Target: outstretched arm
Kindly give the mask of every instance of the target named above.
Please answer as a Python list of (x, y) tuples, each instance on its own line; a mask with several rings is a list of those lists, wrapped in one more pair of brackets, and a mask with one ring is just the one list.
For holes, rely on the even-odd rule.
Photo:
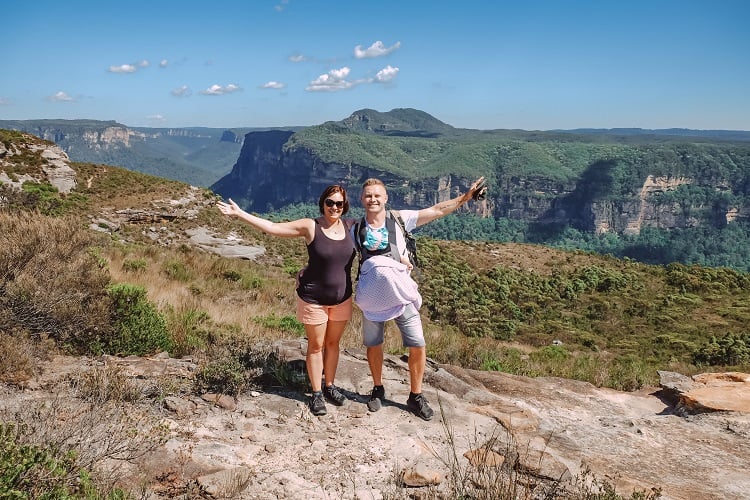
[(420, 226), (439, 218), (449, 214), (453, 212), (462, 205), (472, 199), (474, 192), (481, 188), (485, 177), (481, 177), (475, 181), (467, 192), (452, 199), (442, 202), (436, 204), (431, 207), (423, 209), (419, 211), (416, 226)]
[(307, 243), (311, 243), (314, 233), (314, 221), (311, 219), (298, 219), (290, 222), (276, 223), (250, 214), (243, 210), (230, 198), (226, 203), (221, 201), (217, 202), (217, 206), (223, 214), (239, 218), (265, 233), (275, 236), (282, 237), (305, 237)]

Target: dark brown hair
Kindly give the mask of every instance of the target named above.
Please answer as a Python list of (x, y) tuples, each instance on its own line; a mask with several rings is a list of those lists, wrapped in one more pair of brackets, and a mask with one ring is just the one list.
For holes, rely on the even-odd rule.
[(348, 211), (350, 206), (347, 194), (345, 188), (340, 185), (331, 185), (326, 188), (321, 195), (319, 199), (319, 210), (322, 215), (324, 212), (324, 204), (325, 200), (333, 194), (337, 192), (341, 194), (343, 198), (343, 202), (342, 215), (345, 215)]

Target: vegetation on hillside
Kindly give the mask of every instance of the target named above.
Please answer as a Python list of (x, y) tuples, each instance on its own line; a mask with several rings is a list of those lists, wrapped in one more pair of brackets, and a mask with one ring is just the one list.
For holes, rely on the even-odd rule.
[[(294, 276), (307, 259), (302, 241), (271, 238), (213, 210), (213, 194), (203, 193), (208, 202), (196, 217), (158, 223), (177, 235), (197, 225), (235, 233), (249, 243), (262, 244), (268, 251), (258, 262), (227, 259), (198, 250), (182, 238), (165, 245), (154, 241), (150, 223), (129, 223), (110, 234), (90, 230), (91, 220), (107, 210), (148, 206), (156, 200), (179, 198), (189, 186), (115, 167), (92, 164), (72, 164), (83, 181), (67, 196), (55, 192), (28, 158), (25, 174), (40, 176), (33, 184), (47, 186), (44, 198), (0, 184), (0, 381), (21, 385), (39, 371), (42, 359), (55, 353), (129, 355), (167, 351), (174, 356), (189, 355), (201, 366), (191, 391), (209, 390), (235, 395), (270, 379), (289, 384), (288, 372), (268, 346), (279, 338), (298, 338), (303, 334), (294, 316)], [(656, 383), (658, 368), (689, 374), (705, 370), (749, 370), (747, 325), (750, 319), (750, 278), (744, 273), (727, 269), (683, 265), (653, 266), (628, 260), (533, 245), (444, 241), (420, 238), (420, 278), (429, 357), (439, 362), (531, 376), (551, 375), (588, 381), (596, 385), (628, 390)], [(79, 494), (83, 488), (100, 488), (101, 497), (120, 494), (114, 483), (86, 482), (100, 462), (83, 463), (64, 449), (52, 450), (0, 419), (0, 444), (16, 456), (30, 456), (36, 475), (64, 467), (64, 491)], [(125, 409), (138, 396), (112, 373), (89, 383), (81, 398), (107, 394), (98, 406)], [(361, 318), (356, 313), (344, 336), (343, 347), (361, 347), (357, 327)], [(185, 387), (166, 387), (149, 397), (155, 404), (172, 391), (185, 391)], [(397, 336), (388, 335), (386, 347), (390, 353), (402, 352)], [(152, 429), (141, 435), (145, 446), (159, 441), (158, 430)], [(100, 384), (113, 382), (117, 390), (97, 390)], [(59, 210), (46, 210), (57, 199)], [(10, 463), (2, 454), (0, 467)]]
[(614, 181), (620, 185), (604, 185), (613, 196), (640, 187), (646, 175), (681, 175), (705, 178), (723, 178), (733, 181), (744, 175), (750, 154), (750, 145), (747, 140), (712, 142), (708, 139), (697, 137), (630, 135), (625, 136), (558, 132), (532, 132), (508, 130), (483, 131), (452, 128), (436, 120), (427, 120), (416, 110), (395, 110), (386, 114), (364, 109), (351, 116), (363, 116), (360, 120), (348, 119), (305, 128), (294, 134), (286, 145), (286, 149), (302, 148), (311, 150), (324, 162), (365, 166), (411, 180), (428, 178), (449, 173), (471, 177), (483, 175), (494, 181), (512, 177), (541, 178), (553, 183), (577, 179), (591, 165), (612, 162), (614, 166), (601, 181), (607, 183)]

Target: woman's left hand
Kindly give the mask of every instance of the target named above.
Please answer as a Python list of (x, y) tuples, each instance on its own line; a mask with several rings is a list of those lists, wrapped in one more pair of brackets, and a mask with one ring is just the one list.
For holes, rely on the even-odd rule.
[(225, 215), (233, 216), (238, 214), (240, 210), (238, 205), (231, 199), (228, 199), (228, 203), (220, 201), (217, 202), (217, 206), (221, 212)]

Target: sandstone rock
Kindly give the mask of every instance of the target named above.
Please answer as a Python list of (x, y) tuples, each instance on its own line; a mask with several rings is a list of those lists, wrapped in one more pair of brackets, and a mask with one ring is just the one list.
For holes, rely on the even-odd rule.
[(178, 397), (169, 396), (165, 398), (164, 403), (165, 407), (171, 411), (175, 412), (179, 416), (183, 417), (192, 414), (196, 410), (197, 406), (195, 403), (183, 399)]
[(214, 473), (201, 476), (196, 479), (197, 484), (201, 487), (204, 492), (215, 498), (234, 498), (246, 489), (251, 475), (251, 471), (244, 467), (234, 467), (236, 468), (221, 470)]
[(750, 374), (731, 372), (727, 373), (706, 373), (697, 375), (693, 377), (695, 384), (686, 392), (682, 394), (677, 407), (681, 412), (692, 413), (697, 413), (705, 411), (730, 411), (746, 413), (750, 413)]
[(226, 410), (233, 411), (235, 410), (237, 406), (235, 400), (230, 396), (222, 394), (206, 393), (200, 397), (205, 401), (214, 404)]
[(440, 484), (442, 481), (442, 477), (440, 473), (431, 469), (422, 463), (419, 463), (414, 466), (406, 468), (402, 473), (401, 477), (404, 485), (411, 487), (420, 487)]
[[(469, 475), (481, 458), (480, 448), (493, 451), (484, 455), (487, 465), (503, 463), (501, 467), (490, 467), (500, 479), (507, 473), (537, 493), (553, 482), (570, 486), (588, 469), (595, 478), (608, 481), (623, 496), (660, 487), (664, 500), (746, 500), (750, 485), (746, 464), (750, 463), (750, 413), (739, 411), (706, 412), (682, 417), (657, 386), (630, 393), (598, 388), (583, 382), (554, 378), (529, 378), (431, 363), (423, 389), (439, 411), (429, 423), (412, 416), (404, 404), (408, 395), (408, 365), (401, 357), (388, 356), (383, 375), (388, 399), (381, 410), (373, 414), (365, 408), (371, 380), (363, 349), (342, 350), (336, 382), (351, 398), (345, 407), (330, 406), (326, 417), (312, 417), (305, 403), (310, 394), (289, 388), (271, 388), (252, 394), (239, 394), (234, 412), (201, 398), (171, 396), (166, 405), (197, 405), (186, 418), (164, 413), (149, 400), (127, 405), (128, 414), (147, 411), (169, 431), (167, 443), (131, 463), (133, 473), (149, 471), (148, 477), (133, 476), (132, 484), (145, 484), (150, 493), (170, 491), (168, 486), (201, 484), (218, 494), (234, 471), (251, 470), (246, 487), (232, 498), (341, 499), (419, 497), (446, 494), (451, 460), (457, 456)], [(43, 371), (33, 379), (38, 389), (22, 391), (10, 386), (0, 386), (0, 418), (9, 418), (40, 403), (74, 404), (67, 380), (78, 373), (117, 363), (124, 375), (147, 382), (169, 370), (180, 372), (193, 361), (165, 358), (83, 358), (59, 356), (42, 364)], [(690, 388), (714, 385), (716, 390), (747, 382), (744, 374), (709, 374), (692, 378)], [(276, 346), (297, 366), (304, 357), (306, 342), (295, 338)], [(408, 470), (417, 478), (411, 483), (431, 485), (404, 492), (397, 475)], [(71, 411), (61, 412), (58, 426), (70, 421)], [(438, 484), (431, 484), (438, 473), (444, 479)]]
[(479, 449), (470, 450), (464, 453), (463, 457), (467, 458), (470, 464), (475, 467), (485, 466), (490, 467), (501, 467), (505, 461), (505, 457), (489, 448), (477, 448)]

